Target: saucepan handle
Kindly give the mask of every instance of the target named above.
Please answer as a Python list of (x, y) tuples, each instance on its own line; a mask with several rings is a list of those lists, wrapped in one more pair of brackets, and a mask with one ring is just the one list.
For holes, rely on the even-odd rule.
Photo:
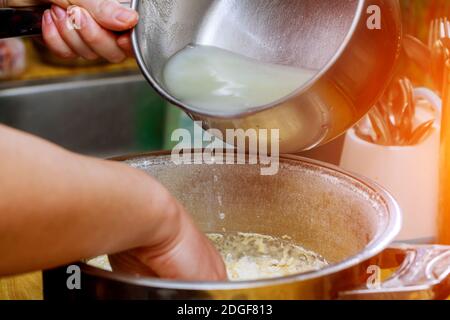
[[(5, 38), (39, 35), (41, 34), (41, 24), (44, 11), (49, 8), (51, 2), (48, 0), (0, 0), (0, 39)], [(118, 2), (125, 6), (130, 7), (131, 5), (131, 0), (118, 0)]]
[(450, 296), (450, 246), (428, 245), (414, 245), (401, 244), (390, 247), (380, 255), (380, 261), (390, 261), (387, 263), (390, 267), (394, 267), (396, 261), (402, 261), (394, 274), (384, 281), (377, 283), (372, 281), (362, 288), (354, 290), (342, 292), (338, 295), (342, 299), (354, 299), (373, 300), (386, 299), (390, 300), (445, 299)]

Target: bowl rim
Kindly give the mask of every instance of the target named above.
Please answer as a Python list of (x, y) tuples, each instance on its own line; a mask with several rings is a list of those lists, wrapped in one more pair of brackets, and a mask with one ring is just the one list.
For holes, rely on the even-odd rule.
[[(353, 183), (369, 190), (378, 196), (378, 201), (383, 203), (386, 209), (387, 221), (384, 230), (379, 230), (367, 246), (360, 252), (340, 262), (319, 270), (282, 277), (267, 279), (232, 282), (212, 282), (206, 281), (202, 282), (182, 281), (160, 279), (148, 277), (144, 277), (115, 272), (108, 271), (88, 265), (83, 262), (80, 263), (81, 271), (89, 275), (138, 286), (166, 289), (179, 290), (189, 290), (214, 291), (248, 289), (261, 287), (282, 285), (297, 282), (301, 282), (320, 278), (333, 275), (356, 266), (376, 256), (386, 249), (394, 240), (400, 231), (402, 223), (401, 209), (393, 197), (382, 187), (375, 182), (367, 178), (356, 174), (350, 173), (336, 166), (329, 164), (295, 155), (287, 154), (280, 156), (280, 163), (284, 160), (320, 169), (339, 176), (353, 182)], [(124, 161), (137, 160), (141, 158), (156, 158), (170, 155), (170, 151), (157, 151), (159, 152), (142, 153), (126, 156), (117, 157), (110, 159), (116, 161)]]
[[(336, 63), (344, 54), (348, 46), (355, 34), (362, 19), (367, 0), (355, 0), (357, 3), (352, 22), (342, 42), (329, 60), (322, 68), (318, 70), (312, 78), (301, 86), (291, 93), (271, 103), (251, 108), (244, 111), (238, 111), (223, 113), (215, 112), (189, 105), (181, 101), (172, 95), (158, 83), (149, 71), (146, 65), (142, 52), (138, 35), (138, 30), (140, 23), (134, 28), (131, 35), (132, 47), (139, 67), (145, 78), (155, 90), (167, 100), (187, 113), (192, 114), (197, 116), (210, 117), (217, 119), (235, 119), (244, 118), (279, 106), (295, 97), (302, 95), (310, 88), (325, 77), (327, 73), (331, 70)], [(131, 5), (132, 9), (139, 11), (141, 0), (132, 0)]]

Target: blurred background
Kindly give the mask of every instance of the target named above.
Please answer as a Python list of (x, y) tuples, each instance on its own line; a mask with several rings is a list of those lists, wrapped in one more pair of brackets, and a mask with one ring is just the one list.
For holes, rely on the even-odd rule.
[(167, 109), (163, 100), (154, 92), (141, 75), (134, 60), (130, 59), (120, 64), (109, 64), (104, 61), (87, 62), (83, 60), (67, 61), (60, 59), (47, 50), (39, 38), (0, 40), (0, 75), (0, 123), (26, 131), (44, 138), (76, 152), (101, 157), (108, 157), (142, 151), (158, 150), (163, 148), (167, 115)]

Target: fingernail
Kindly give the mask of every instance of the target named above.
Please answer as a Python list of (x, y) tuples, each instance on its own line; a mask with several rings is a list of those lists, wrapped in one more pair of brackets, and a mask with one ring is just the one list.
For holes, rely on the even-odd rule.
[(71, 29), (80, 30), (82, 26), (82, 22), (81, 22), (83, 14), (81, 8), (77, 6), (73, 5), (67, 8), (67, 18), (68, 16), (67, 22), (69, 29)]
[(52, 6), (52, 12), (56, 19), (59, 20), (63, 20), (66, 16), (66, 12), (65, 10), (58, 6)]
[(137, 18), (137, 14), (135, 11), (126, 9), (121, 9), (119, 13), (115, 16), (115, 19), (122, 23), (130, 23), (134, 22)]
[(53, 20), (51, 15), (50, 10), (46, 10), (44, 13), (44, 22), (49, 25), (53, 23)]

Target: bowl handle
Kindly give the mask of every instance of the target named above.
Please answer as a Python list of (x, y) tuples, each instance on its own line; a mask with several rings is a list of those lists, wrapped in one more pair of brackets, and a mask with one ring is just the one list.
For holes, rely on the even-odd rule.
[(390, 268), (399, 267), (394, 274), (384, 281), (368, 283), (365, 287), (349, 291), (344, 291), (339, 293), (339, 299), (374, 300), (407, 300), (430, 299), (447, 299), (450, 295), (450, 246), (396, 244), (385, 250), (379, 257), (379, 268)]

